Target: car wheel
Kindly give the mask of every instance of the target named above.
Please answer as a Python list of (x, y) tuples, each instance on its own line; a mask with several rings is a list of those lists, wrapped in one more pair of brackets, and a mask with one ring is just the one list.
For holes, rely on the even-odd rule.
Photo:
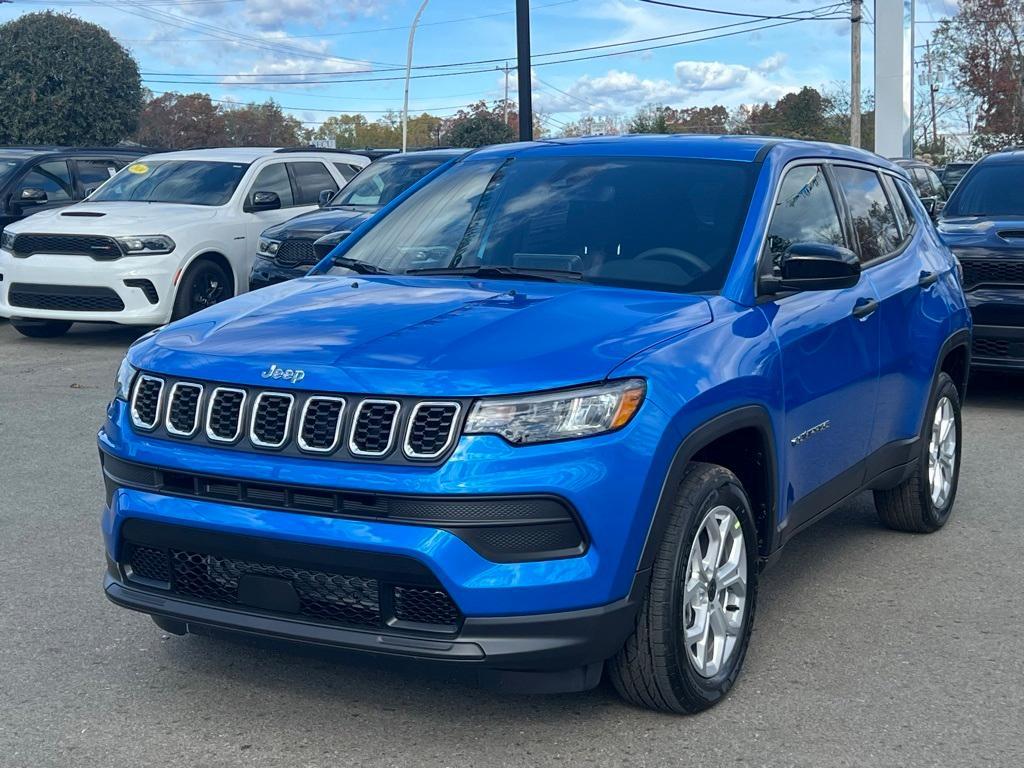
[(190, 266), (181, 280), (175, 299), (172, 320), (180, 319), (232, 297), (234, 292), (231, 277), (225, 268), (216, 262), (208, 259), (199, 259)]
[(32, 338), (54, 338), (66, 334), (71, 327), (73, 323), (69, 321), (39, 320), (21, 320), (11, 319), (11, 325), (22, 335)]
[(753, 621), (757, 589), (756, 530), (749, 501), (740, 482), (727, 468), (696, 462), (687, 468), (679, 487), (672, 516), (657, 553), (648, 590), (637, 618), (634, 632), (608, 667), (613, 686), (626, 701), (652, 709), (680, 713), (694, 713), (712, 706), (725, 696), (737, 678), (747, 650)]
[(890, 528), (901, 531), (927, 533), (936, 531), (949, 520), (957, 490), (961, 456), (961, 407), (958, 392), (950, 376), (941, 372), (926, 413), (919, 457), (909, 478), (895, 488), (874, 491), (875, 503), (880, 519)]

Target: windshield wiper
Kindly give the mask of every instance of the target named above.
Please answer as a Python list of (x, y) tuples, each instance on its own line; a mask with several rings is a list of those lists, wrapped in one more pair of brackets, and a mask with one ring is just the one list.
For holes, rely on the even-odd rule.
[(388, 275), (392, 274), (390, 271), (364, 261), (339, 256), (331, 260), (333, 265), (348, 269), (358, 274), (369, 275)]
[(560, 282), (568, 280), (579, 280), (583, 273), (566, 270), (548, 269), (518, 268), (509, 266), (485, 265), (477, 266), (424, 268), (407, 270), (405, 274), (418, 275), (443, 275), (447, 274), (500, 279), (523, 279), (554, 282)]

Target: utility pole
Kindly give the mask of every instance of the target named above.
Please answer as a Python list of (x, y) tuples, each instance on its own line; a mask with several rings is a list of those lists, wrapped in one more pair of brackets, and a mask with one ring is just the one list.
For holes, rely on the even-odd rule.
[(854, 147), (861, 148), (861, 42), (862, 20), (862, 0), (852, 0), (851, 5), (851, 98), (850, 111), (851, 115), (850, 130), (850, 144)]
[(937, 132), (937, 121), (936, 94), (939, 86), (933, 73), (933, 64), (930, 49), (930, 39), (926, 43), (926, 51), (925, 58), (927, 69), (928, 86), (930, 95), (931, 121), (932, 127), (932, 146), (933, 152), (938, 145)]
[(519, 141), (533, 141), (533, 133), (532, 86), (529, 0), (516, 0), (517, 42), (517, 64), (519, 107)]
[(505, 77), (504, 84), (503, 118), (506, 126), (509, 124), (508, 105), (509, 107), (509, 84), (510, 68), (508, 62), (506, 61), (503, 68)]
[(421, 16), (430, 0), (423, 0), (416, 14), (410, 29), (408, 40), (407, 53), (407, 61), (404, 92), (404, 101), (402, 117), (402, 152), (405, 153), (407, 149), (409, 94), (415, 32)]

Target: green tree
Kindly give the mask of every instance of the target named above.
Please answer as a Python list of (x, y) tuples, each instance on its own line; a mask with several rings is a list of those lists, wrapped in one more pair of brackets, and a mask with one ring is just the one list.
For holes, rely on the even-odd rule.
[[(515, 141), (517, 135), (518, 115), (509, 112), (508, 117), (510, 123), (506, 124), (503, 112), (504, 105), (496, 104), (494, 109), (489, 109), (485, 101), (480, 101), (466, 110), (461, 110), (453, 117), (448, 119), (444, 128), (444, 142), (449, 145), (469, 148)], [(535, 136), (540, 134), (535, 120)]]
[(222, 110), (228, 144), (232, 146), (294, 146), (300, 144), (303, 138), (302, 122), (292, 116), (284, 114), (280, 106), (271, 100), (264, 103), (232, 107)]
[(102, 28), (67, 15), (44, 12), (24, 15), (0, 26), (0, 144), (114, 144), (126, 138), (135, 130), (142, 105), (142, 90), (138, 67), (131, 55)]
[(661, 105), (646, 105), (639, 108), (629, 122), (627, 128), (628, 132), (634, 134), (664, 134), (669, 132), (671, 108)]
[(226, 122), (220, 110), (206, 94), (199, 93), (187, 94), (167, 93), (151, 99), (145, 105), (140, 116), (136, 140), (145, 146), (164, 149), (182, 149), (227, 144)]

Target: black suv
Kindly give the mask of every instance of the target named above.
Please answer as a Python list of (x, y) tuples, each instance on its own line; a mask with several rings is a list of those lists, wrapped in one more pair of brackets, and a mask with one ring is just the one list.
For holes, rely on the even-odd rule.
[(305, 213), (264, 231), (259, 239), (256, 258), (250, 274), (250, 291), (302, 276), (332, 250), (345, 237), (379, 210), (429, 173), (466, 153), (465, 149), (435, 149), (388, 155), (374, 161), (364, 169), (319, 210)]
[(84, 148), (80, 149), (63, 147), (0, 147), (0, 232), (8, 224), (38, 211), (65, 206), (84, 199), (93, 190), (134, 159), (152, 151), (144, 148)]

